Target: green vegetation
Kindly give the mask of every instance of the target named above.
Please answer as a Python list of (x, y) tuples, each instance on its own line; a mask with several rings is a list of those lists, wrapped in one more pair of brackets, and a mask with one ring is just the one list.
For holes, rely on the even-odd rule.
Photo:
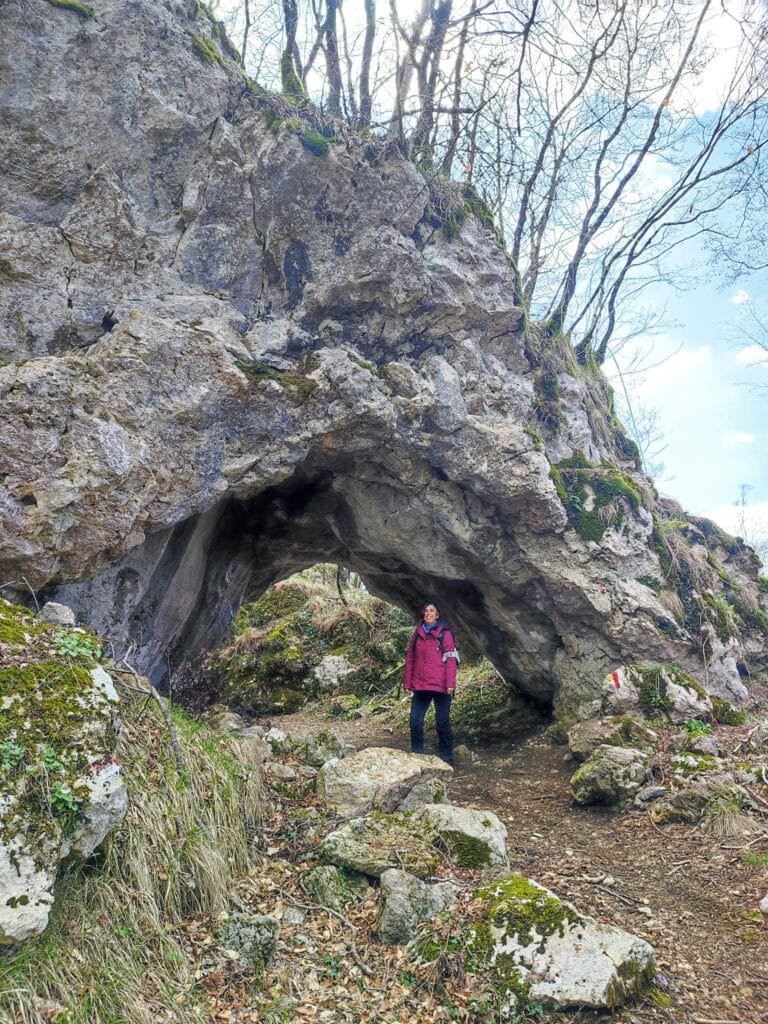
[(551, 466), (550, 475), (572, 526), (583, 540), (600, 542), (607, 527), (623, 522), (626, 505), (637, 511), (642, 502), (640, 493), (633, 481), (619, 473), (615, 467), (610, 465), (593, 466), (582, 453), (578, 452), (573, 456), (556, 465)]
[(762, 869), (768, 868), (768, 853), (756, 853), (752, 851), (744, 851), (742, 854), (742, 861), (745, 865)]
[(480, 222), (481, 226), (492, 233), (500, 246), (500, 236), (492, 210), (471, 183), (460, 184), (435, 173), (432, 167), (418, 166), (418, 170), (423, 174), (427, 181), (429, 189), (429, 199), (421, 221), (436, 230), (440, 230), (447, 240), (452, 241), (458, 238), (468, 217), (473, 216)]
[(95, 13), (94, 8), (77, 0), (45, 0), (52, 6), (59, 9), (70, 11), (85, 19), (92, 18)]
[(237, 367), (253, 382), (260, 382), (264, 380), (274, 380), (289, 393), (294, 395), (301, 403), (309, 400), (313, 393), (318, 388), (319, 384), (308, 375), (317, 368), (315, 360), (311, 356), (306, 358), (299, 373), (283, 373), (263, 361), (248, 362), (236, 360)]
[(324, 156), (329, 152), (330, 144), (333, 139), (328, 138), (320, 132), (314, 129), (307, 129), (300, 132), (298, 136), (301, 143), (307, 150), (317, 156)]
[(59, 655), (82, 659), (91, 659), (98, 662), (102, 655), (101, 645), (96, 637), (85, 632), (72, 630), (72, 631), (59, 633), (55, 641), (55, 650)]
[(221, 699), (238, 709), (252, 713), (296, 709), (320, 693), (321, 684), (315, 673), (325, 656), (344, 658), (337, 688), (349, 694), (370, 696), (387, 692), (401, 679), (406, 648), (414, 627), (413, 620), (398, 609), (374, 597), (361, 587), (349, 586), (344, 589), (345, 605), (336, 591), (336, 566), (317, 566), (271, 588), (256, 602), (242, 606), (226, 645), (214, 654), (210, 666), (210, 678)]
[(629, 673), (631, 680), (638, 690), (640, 708), (650, 717), (666, 717), (671, 705), (666, 691), (669, 682), (693, 691), (698, 696), (702, 697), (706, 695), (702, 687), (689, 675), (674, 664), (651, 664), (649, 665), (633, 665)]
[(226, 66), (226, 62), (218, 48), (212, 40), (194, 33), (190, 33), (194, 49), (206, 63), (213, 64), (217, 64), (223, 67)]
[(712, 734), (713, 728), (713, 724), (694, 718), (686, 720), (683, 724), (683, 728), (688, 735), (693, 737)]
[(724, 725), (737, 726), (745, 724), (746, 720), (746, 714), (742, 710), (735, 708), (727, 701), (713, 695), (710, 697), (713, 708), (713, 716), (716, 722)]
[(476, 870), (487, 866), (490, 862), (490, 847), (481, 840), (468, 836), (462, 832), (447, 830), (441, 833), (441, 838), (445, 844), (452, 860), (459, 867)]
[(531, 439), (534, 451), (539, 452), (544, 451), (544, 441), (539, 431), (532, 427), (524, 427), (524, 433)]
[[(5, 697), (0, 708), (0, 735), (5, 737), (0, 755), (0, 791), (15, 795), (14, 817), (5, 819), (2, 836), (6, 841), (15, 836), (24, 824), (27, 845), (33, 848), (43, 835), (55, 839), (71, 826), (73, 814), (88, 794), (87, 780), (92, 762), (111, 757), (115, 739), (111, 726), (113, 711), (109, 700), (95, 685), (86, 666), (48, 658), (44, 660), (34, 660), (0, 670), (0, 691)], [(86, 733), (82, 723), (86, 716), (95, 723)]]
[(296, 72), (292, 56), (288, 53), (284, 53), (281, 59), (280, 66), (282, 90), (286, 98), (298, 105), (304, 105), (308, 102), (306, 94), (301, 80)]

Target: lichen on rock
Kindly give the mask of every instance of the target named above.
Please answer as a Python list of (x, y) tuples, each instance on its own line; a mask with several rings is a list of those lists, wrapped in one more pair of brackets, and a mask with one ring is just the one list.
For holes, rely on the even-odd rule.
[(60, 655), (62, 633), (52, 625), (39, 622), (26, 609), (15, 607), (0, 599), (0, 628), (11, 665), (0, 669), (0, 822), (0, 889), (8, 895), (0, 910), (0, 943), (19, 943), (45, 929), (53, 900), (53, 889), (61, 860), (69, 856), (89, 857), (127, 811), (127, 794), (114, 754), (119, 725), (117, 695), (109, 675), (87, 655)]
[(655, 975), (655, 957), (650, 944), (617, 928), (596, 922), (540, 885), (520, 875), (509, 875), (474, 892), (471, 905), (476, 908), (470, 922), (457, 915), (446, 936), (428, 924), (419, 931), (412, 945), (415, 955), (426, 961), (436, 960), (443, 953), (462, 957), (465, 971), (487, 978), (503, 1014), (538, 1003), (558, 1007), (581, 1006), (611, 1009), (642, 994)]

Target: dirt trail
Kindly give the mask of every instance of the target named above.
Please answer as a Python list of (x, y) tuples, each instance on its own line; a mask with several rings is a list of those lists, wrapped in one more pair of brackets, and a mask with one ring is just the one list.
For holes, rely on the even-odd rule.
[[(756, 910), (768, 887), (768, 870), (743, 863), (746, 839), (719, 840), (696, 828), (674, 825), (657, 828), (646, 811), (631, 809), (620, 813), (578, 807), (569, 800), (569, 780), (575, 765), (564, 760), (567, 748), (546, 743), (539, 732), (501, 746), (474, 751), (475, 761), (457, 768), (449, 796), (454, 803), (493, 810), (508, 825), (510, 866), (552, 889), (598, 919), (623, 927), (649, 941), (656, 950), (662, 987), (673, 999), (671, 1007), (661, 1010), (648, 1004), (616, 1013), (611, 1020), (625, 1022), (663, 1020), (689, 1024), (762, 1024), (768, 1020), (768, 928)], [(372, 719), (334, 721), (305, 711), (273, 723), (297, 733), (331, 726), (358, 748), (381, 745), (408, 749), (406, 732)], [(760, 853), (768, 852), (768, 835), (748, 849)]]

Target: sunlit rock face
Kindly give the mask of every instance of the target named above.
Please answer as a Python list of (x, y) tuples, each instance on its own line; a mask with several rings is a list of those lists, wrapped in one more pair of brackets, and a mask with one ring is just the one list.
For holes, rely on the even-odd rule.
[[(597, 697), (606, 671), (639, 660), (676, 661), (722, 696), (743, 697), (738, 644), (703, 668), (701, 649), (660, 598), (668, 584), (651, 542), (653, 497), (612, 414), (600, 375), (576, 366), (565, 343), (525, 336), (507, 258), (472, 217), (454, 242), (427, 222), (428, 185), (408, 161), (349, 141), (315, 156), (290, 128), (268, 129), (263, 107), (232, 63), (208, 61), (196, 43), (204, 37), (221, 46), (195, 3), (101, 0), (89, 19), (39, 0), (0, 4), (4, 101), (0, 114), (0, 278), (0, 403), (0, 582), (32, 587), (75, 608), (157, 682), (219, 642), (239, 604), (274, 581), (317, 561), (339, 560), (358, 571), (374, 591), (409, 609), (431, 596), (459, 632), (535, 700), (569, 706)], [(757, 576), (749, 554), (737, 546), (720, 553), (734, 579)], [(755, 631), (745, 631), (753, 671), (765, 653)]]

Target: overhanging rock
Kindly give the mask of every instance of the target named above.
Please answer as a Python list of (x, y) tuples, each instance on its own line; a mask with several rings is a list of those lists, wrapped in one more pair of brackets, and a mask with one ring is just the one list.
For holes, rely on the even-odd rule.
[(664, 516), (610, 407), (608, 388), (598, 373), (577, 365), (566, 342), (523, 329), (507, 258), (471, 216), (454, 242), (427, 223), (430, 186), (405, 159), (349, 141), (317, 157), (292, 132), (263, 117), (270, 98), (255, 94), (232, 63), (207, 63), (194, 37), (217, 39), (195, 3), (103, 0), (89, 19), (37, 0), (0, 6), (3, 35), (0, 68), (9, 101), (0, 113), (3, 305), (0, 314), (0, 581), (28, 581), (116, 640), (155, 681), (220, 640), (240, 602), (285, 575), (319, 560), (344, 560), (375, 592), (407, 607), (427, 593), (508, 678), (541, 703), (577, 704), (597, 695), (606, 670), (641, 659), (677, 662), (722, 696), (744, 697), (738, 665), (763, 668), (765, 607), (751, 553), (719, 532), (687, 522), (687, 548), (703, 547), (737, 588), (748, 587), (751, 612), (703, 644), (690, 633), (707, 616), (704, 590), (721, 595), (724, 579), (711, 569), (675, 603), (669, 548), (653, 517)]

